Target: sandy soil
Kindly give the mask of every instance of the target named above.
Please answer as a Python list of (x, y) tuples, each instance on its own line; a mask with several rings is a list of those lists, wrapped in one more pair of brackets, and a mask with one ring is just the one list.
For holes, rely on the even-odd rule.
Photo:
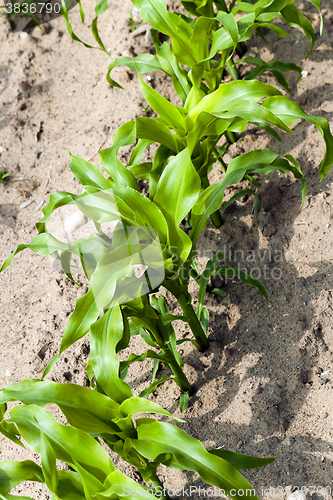
[[(273, 174), (262, 181), (275, 183), (281, 190), (281, 202), (252, 216), (252, 198), (235, 203), (227, 210), (225, 225), (218, 231), (209, 226), (200, 238), (201, 266), (211, 251), (229, 252), (233, 262), (260, 277), (268, 292), (270, 308), (256, 290), (233, 279), (224, 285), (228, 297), (206, 296), (211, 320), (209, 331), (210, 349), (202, 355), (184, 343), (185, 372), (195, 388), (183, 429), (202, 441), (207, 448), (219, 446), (235, 451), (262, 456), (277, 455), (276, 462), (263, 469), (243, 472), (261, 497), (267, 487), (271, 498), (286, 498), (296, 485), (308, 487), (313, 499), (328, 498), (333, 487), (332, 474), (333, 446), (333, 322), (332, 226), (333, 222), (333, 170), (320, 184), (317, 169), (324, 150), (321, 134), (311, 125), (301, 121), (294, 126), (295, 136), (284, 135), (280, 144), (253, 127), (242, 134), (242, 140), (229, 149), (228, 161), (239, 154), (257, 148), (271, 147), (281, 153), (291, 153), (297, 158), (308, 181), (308, 196), (300, 211), (301, 187), (290, 176)], [(70, 161), (67, 151), (98, 163), (96, 151), (111, 144), (113, 135), (120, 124), (141, 114), (146, 107), (135, 76), (121, 69), (114, 75), (126, 90), (111, 89), (104, 78), (109, 59), (103, 53), (86, 49), (70, 39), (61, 19), (54, 20), (47, 35), (35, 29), (27, 39), (11, 31), (5, 19), (0, 18), (1, 57), (0, 62), (0, 168), (11, 172), (9, 180), (0, 184), (0, 257), (2, 262), (20, 243), (28, 243), (36, 233), (35, 224), (41, 217), (40, 202), (57, 190), (79, 191), (79, 185), (67, 167)], [(50, 359), (57, 353), (62, 333), (77, 299), (87, 288), (79, 289), (53, 268), (50, 260), (25, 251), (18, 256), (8, 270), (1, 275), (0, 344), (0, 386), (27, 378), (39, 378)], [(308, 60), (304, 59), (310, 44), (301, 32), (292, 29), (293, 40), (279, 39), (270, 32), (268, 47), (256, 35), (248, 46), (250, 55), (256, 54), (266, 60), (293, 61), (308, 73), (292, 91), (291, 97), (303, 106), (306, 112), (325, 117), (333, 123), (333, 13), (331, 0), (323, 0), (324, 32)], [(144, 36), (132, 37), (129, 31), (130, 2), (125, 0), (100, 19), (100, 33), (113, 58), (128, 50), (138, 54), (146, 51)], [(89, 355), (88, 342), (86, 337), (66, 353), (48, 377), (56, 381), (86, 384), (85, 365)], [(151, 398), (178, 416), (178, 388), (170, 381), (156, 390)], [(180, 473), (162, 468), (165, 485), (176, 490), (186, 485), (204, 485), (193, 473)], [(134, 365), (130, 377), (135, 394), (149, 384), (151, 365)], [(36, 458), (30, 450), (19, 450), (0, 436), (0, 460)], [(166, 98), (175, 98), (170, 82), (161, 75), (151, 74), (151, 81)], [(28, 484), (15, 490), (38, 500), (50, 498), (44, 487)], [(72, 11), (74, 29), (86, 40), (91, 40), (90, 27), (80, 27), (78, 11)], [(319, 30), (318, 16), (314, 7), (306, 2), (304, 9)], [(135, 478), (134, 470), (116, 459), (119, 468)], [(177, 336), (189, 334), (183, 325), (177, 325)], [(218, 166), (212, 173), (213, 180), (220, 179)], [(141, 352), (138, 342), (130, 351)], [(32, 201), (26, 208), (19, 208), (27, 200)], [(269, 76), (263, 76), (262, 81), (272, 82)], [(290, 75), (293, 85), (297, 77)], [(93, 15), (91, 5), (88, 17)]]

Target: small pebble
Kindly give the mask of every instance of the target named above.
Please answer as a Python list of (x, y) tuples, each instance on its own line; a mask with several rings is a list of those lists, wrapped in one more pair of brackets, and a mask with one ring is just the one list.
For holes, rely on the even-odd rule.
[(5, 153), (5, 148), (1, 146), (0, 147), (0, 153), (1, 155), (4, 151)]
[(321, 378), (323, 377), (318, 377), (318, 380), (321, 385), (325, 385), (328, 381), (329, 383), (329, 379)]
[(28, 200), (24, 202), (20, 205), (20, 208), (23, 209), (30, 205), (33, 201), (34, 200)]
[(328, 418), (329, 415), (328, 412), (324, 412), (322, 415), (322, 419), (324, 419)]
[(287, 497), (287, 500), (306, 500), (306, 493), (300, 490), (296, 490)]
[(131, 54), (130, 50), (126, 49), (122, 52), (122, 56), (125, 57), (133, 58), (134, 57), (132, 53)]
[(292, 444), (290, 438), (288, 437), (286, 438), (280, 443), (284, 446), (290, 446)]
[(263, 392), (263, 388), (261, 387), (257, 387), (255, 391), (255, 395), (256, 393), (257, 395), (262, 393)]
[(77, 211), (66, 219), (64, 225), (65, 232), (69, 234), (73, 233), (75, 231), (88, 222), (88, 218), (82, 213), (79, 211)]
[(307, 77), (308, 73), (308, 71), (304, 70), (301, 72), (302, 77)]
[(32, 38), (27, 32), (21, 32), (20, 34), (20, 38), (24, 43), (28, 43), (34, 40)]
[(240, 449), (242, 447), (243, 443), (243, 442), (241, 439), (237, 444), (237, 448)]
[(286, 380), (281, 378), (282, 379), (278, 379), (277, 381), (277, 385), (282, 388), (284, 388), (288, 385), (287, 384)]
[(40, 210), (45, 202), (45, 200), (43, 199), (36, 208), (37, 211)]

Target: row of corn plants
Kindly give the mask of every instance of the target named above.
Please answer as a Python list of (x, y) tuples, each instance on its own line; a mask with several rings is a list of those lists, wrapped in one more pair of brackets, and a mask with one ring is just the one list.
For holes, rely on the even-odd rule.
[[(245, 283), (256, 287), (267, 300), (267, 294), (261, 283), (237, 269), (221, 254), (215, 254), (201, 274), (196, 263), (198, 238), (210, 219), (216, 227), (221, 224), (226, 206), (240, 195), (254, 193), (259, 184), (253, 174), (266, 175), (275, 170), (292, 173), (302, 184), (302, 201), (306, 194), (306, 182), (297, 161), (289, 154), (281, 155), (271, 150), (256, 150), (235, 158), (227, 165), (222, 157), (226, 147), (217, 145), (224, 134), (230, 139), (252, 122), (279, 138), (274, 128), (293, 133), (290, 127), (299, 117), (313, 123), (323, 135), (326, 151), (319, 167), (321, 177), (325, 177), (333, 162), (333, 140), (327, 120), (309, 115), (277, 89), (252, 78), (269, 69), (286, 88), (286, 81), (280, 71), (300, 70), (292, 65), (256, 63), (259, 69), (247, 79), (239, 80), (233, 56), (236, 50), (244, 55), (244, 43), (256, 31), (263, 37), (263, 28), (269, 28), (279, 35), (288, 36), (272, 20), (281, 17), (290, 25), (302, 28), (314, 45), (313, 25), (296, 9), (292, 0), (260, 0), (256, 2), (214, 2), (183, 2), (189, 16), (168, 13), (164, 0), (134, 0), (143, 19), (155, 28), (156, 56), (146, 54), (133, 58), (120, 58), (109, 66), (108, 81), (116, 86), (110, 75), (115, 65), (126, 64), (138, 73), (143, 96), (158, 118), (138, 118), (121, 126), (116, 133), (111, 147), (100, 152), (101, 169), (74, 155), (69, 167), (84, 191), (79, 195), (63, 191), (52, 194), (41, 221), (37, 223), (38, 234), (30, 244), (19, 246), (3, 265), (1, 271), (7, 268), (16, 254), (27, 248), (38, 254), (49, 255), (59, 260), (68, 277), (73, 280), (71, 263), (74, 255), (78, 256), (90, 290), (78, 301), (64, 333), (59, 354), (48, 365), (41, 380), (28, 380), (5, 387), (0, 394), (1, 433), (19, 445), (23, 439), (41, 458), (41, 466), (28, 462), (1, 462), (0, 467), (0, 497), (7, 499), (12, 488), (24, 480), (44, 482), (56, 499), (135, 498), (139, 493), (167, 497), (156, 471), (159, 464), (182, 470), (196, 471), (205, 482), (220, 488), (232, 498), (239, 498), (251, 488), (237, 470), (262, 466), (273, 461), (232, 453), (221, 449), (209, 451), (176, 426), (149, 418), (134, 418), (139, 413), (154, 413), (172, 417), (168, 412), (145, 398), (171, 376), (182, 390), (180, 406), (185, 411), (192, 389), (183, 370), (183, 362), (176, 347), (188, 340), (201, 351), (208, 347), (207, 331), (209, 316), (203, 302), (211, 275), (238, 275)], [(89, 332), (91, 350), (87, 370), (91, 389), (43, 380), (63, 352)], [(95, 224), (96, 232), (89, 237), (71, 243), (59, 241), (48, 232), (47, 225), (54, 211), (72, 203)], [(126, 380), (129, 365), (147, 358), (155, 359), (151, 385), (135, 398)], [(144, 82), (139, 74), (162, 69), (171, 79), (183, 105), (175, 106)], [(142, 479), (153, 488), (138, 485), (117, 471), (102, 446), (102, 442), (139, 470)], [(119, 361), (118, 354), (129, 346), (131, 337), (140, 334), (148, 349), (140, 355), (131, 354), (125, 361)], [(224, 203), (225, 189), (246, 178), (254, 187), (242, 191)], [(193, 338), (177, 339), (172, 323), (176, 319), (189, 324)], [(98, 16), (107, 10), (107, 1), (97, 3), (92, 29), (100, 49), (105, 50), (97, 29)], [(184, 314), (171, 315), (163, 296), (163, 287), (174, 296)], [(210, 186), (208, 175), (217, 160), (226, 171), (221, 181)], [(50, 403), (58, 405), (69, 425), (59, 425), (51, 413), (42, 408)], [(118, 150), (125, 146), (134, 146), (126, 166), (118, 159)], [(191, 277), (198, 283), (198, 301), (195, 309), (188, 288)], [(170, 376), (155, 380), (160, 362), (171, 371)], [(156, 145), (152, 161), (142, 161), (146, 147)], [(73, 31), (64, 2), (63, 12), (70, 35), (80, 41)], [(140, 192), (138, 180), (148, 181), (149, 197)], [(57, 471), (56, 459), (66, 462), (73, 470)], [(158, 30), (171, 38), (172, 45), (159, 43)], [(10, 412), (10, 418), (5, 418), (8, 401), (21, 401)], [(236, 80), (221, 84), (225, 67)], [(105, 229), (110, 222), (115, 223), (112, 235)], [(81, 19), (85, 15), (80, 2)], [(321, 10), (318, 0), (312, 2)], [(138, 267), (143, 273), (138, 278)]]

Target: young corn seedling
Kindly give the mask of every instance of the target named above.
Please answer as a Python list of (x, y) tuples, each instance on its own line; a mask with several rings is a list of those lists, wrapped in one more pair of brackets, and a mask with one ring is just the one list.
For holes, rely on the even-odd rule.
[[(227, 148), (228, 142), (221, 147), (216, 146), (224, 134), (232, 143), (238, 133), (243, 131), (249, 121), (263, 128), (277, 139), (282, 140), (272, 126), (291, 132), (288, 127), (298, 118), (307, 119), (316, 125), (325, 138), (327, 149), (327, 162), (322, 162), (319, 174), (324, 175), (332, 163), (332, 139), (327, 122), (321, 118), (307, 117), (299, 106), (285, 97), (276, 89), (253, 80), (265, 71), (271, 71), (283, 87), (290, 91), (288, 83), (281, 71), (298, 71), (302, 69), (291, 63), (281, 63), (277, 61), (268, 64), (256, 59), (245, 61), (257, 66), (243, 81), (220, 85), (224, 68), (236, 47), (252, 36), (253, 28), (261, 34), (264, 27), (270, 29), (280, 36), (288, 36), (282, 29), (269, 21), (281, 17), (292, 26), (302, 28), (311, 41), (310, 54), (315, 40), (314, 30), (310, 21), (297, 10), (292, 0), (277, 1), (263, 0), (254, 3), (232, 2), (228, 10), (224, 2), (216, 2), (219, 12), (213, 15), (213, 2), (184, 2), (184, 6), (189, 8), (190, 13), (200, 16), (195, 21), (167, 11), (165, 0), (134, 0), (134, 4), (138, 7), (143, 18), (161, 32), (169, 36), (172, 42), (172, 50), (166, 41), (160, 46), (157, 31), (153, 31), (157, 55), (143, 54), (135, 58), (123, 57), (116, 59), (109, 67), (108, 80), (111, 85), (121, 87), (109, 76), (114, 67), (124, 64), (140, 74), (161, 69), (172, 78), (175, 89), (184, 106), (183, 108), (174, 106), (152, 89), (140, 78), (140, 86), (147, 103), (160, 115), (157, 120), (141, 119), (136, 121), (137, 133), (135, 137), (140, 142), (129, 164), (137, 160), (137, 155), (142, 153), (145, 146), (141, 139), (159, 141), (163, 147), (158, 153), (166, 157), (178, 151), (187, 146), (194, 164), (200, 176), (203, 189), (209, 185), (208, 175), (217, 159), (226, 171), (223, 155)], [(222, 223), (222, 218), (218, 211), (210, 215), (212, 222), (218, 228)], [(97, 30), (97, 7), (94, 36), (103, 49)], [(246, 179), (257, 188), (261, 185), (247, 174)], [(258, 100), (265, 97), (269, 107), (259, 105)], [(159, 175), (153, 164), (151, 179)], [(105, 12), (108, 2), (100, 2)], [(141, 170), (140, 174), (147, 177), (149, 172)], [(318, 7), (320, 15), (320, 2), (312, 2)], [(245, 14), (236, 21), (235, 15)], [(203, 12), (209, 12), (211, 17), (205, 16)], [(172, 135), (167, 131), (165, 127), (173, 131)], [(240, 191), (239, 198), (245, 194)], [(69, 24), (68, 12), (66, 18)]]
[[(62, 191), (51, 196), (49, 204), (43, 209), (44, 217), (37, 225), (39, 233), (29, 245), (22, 245), (6, 260), (1, 270), (6, 269), (15, 255), (26, 248), (42, 255), (48, 254), (60, 260), (68, 277), (73, 279), (70, 268), (72, 254), (79, 255), (86, 278), (91, 282), (89, 292), (78, 300), (64, 333), (59, 354), (45, 370), (46, 375), (61, 354), (76, 341), (95, 329), (100, 312), (104, 311), (104, 317), (108, 317), (115, 306), (120, 306), (124, 318), (132, 320), (119, 342), (118, 351), (127, 348), (131, 335), (140, 335), (153, 348), (138, 356), (131, 355), (127, 361), (121, 364), (119, 375), (125, 379), (128, 366), (135, 361), (141, 361), (148, 357), (155, 359), (155, 370), (159, 361), (172, 370), (174, 379), (185, 393), (191, 393), (191, 387), (182, 369), (183, 364), (176, 348), (184, 339), (177, 340), (171, 324), (173, 320), (180, 319), (188, 323), (195, 337), (191, 340), (197, 348), (203, 350), (207, 348), (208, 311), (204, 307), (204, 297), (210, 275), (220, 274), (224, 276), (237, 275), (246, 283), (257, 287), (267, 301), (266, 289), (256, 280), (229, 265), (221, 266), (219, 262), (224, 256), (218, 255), (208, 262), (205, 272), (200, 277), (195, 263), (197, 238), (206, 226), (209, 216), (223, 204), (224, 192), (227, 187), (238, 182), (247, 174), (267, 174), (272, 171), (289, 172), (302, 181), (304, 198), (306, 185), (298, 165), (291, 156), (282, 157), (270, 150), (255, 151), (234, 159), (229, 165), (224, 178), (218, 183), (202, 190), (199, 176), (190, 157), (189, 149), (185, 148), (167, 163), (163, 161), (163, 171), (158, 179), (154, 196), (149, 199), (139, 192), (133, 169), (127, 168), (108, 150), (100, 152), (103, 168), (111, 177), (105, 178), (97, 167), (75, 156), (70, 167), (76, 178), (80, 180), (85, 191), (81, 196)], [(68, 243), (61, 242), (47, 232), (47, 223), (53, 211), (69, 203), (74, 203), (81, 212), (95, 223), (96, 233), (87, 238)], [(183, 310), (184, 316), (170, 315), (163, 298), (153, 297), (162, 285), (172, 293)], [(200, 284), (197, 311), (194, 311), (188, 287), (191, 275)], [(111, 239), (103, 230), (103, 223), (119, 221)], [(189, 235), (181, 229), (180, 223), (190, 212), (192, 228)], [(139, 279), (135, 276), (135, 266), (145, 267), (144, 275)], [(146, 393), (152, 392), (161, 381), (153, 381)], [(122, 126), (114, 140), (119, 146)], [(186, 408), (186, 394), (181, 402), (182, 407)]]
[[(9, 495), (10, 491), (23, 481), (34, 481), (44, 483), (50, 491), (54, 500), (70, 499), (75, 500), (101, 500), (107, 498), (133, 498), (143, 496), (152, 499), (158, 497), (165, 499), (169, 497), (158, 476), (157, 469), (160, 464), (179, 470), (196, 471), (205, 482), (218, 488), (231, 498), (240, 499), (243, 491), (252, 498), (258, 498), (248, 482), (242, 477), (238, 470), (262, 467), (274, 461), (275, 457), (259, 458), (230, 452), (223, 449), (206, 450), (201, 443), (176, 426), (150, 418), (136, 418), (137, 414), (156, 414), (174, 418), (171, 414), (156, 404), (145, 399), (142, 394), (135, 398), (130, 388), (118, 375), (120, 365), (116, 352), (117, 341), (123, 337), (126, 327), (121, 308), (117, 306), (97, 321), (91, 336), (91, 362), (96, 383), (95, 391), (72, 384), (60, 384), (48, 381), (27, 380), (4, 387), (0, 393), (0, 433), (18, 445), (23, 446), (22, 439), (36, 453), (40, 454), (41, 466), (31, 461), (18, 462), (12, 461), (0, 462), (0, 496), (5, 499), (22, 497)], [(146, 484), (140, 485), (117, 471), (101, 442), (137, 469)], [(68, 425), (59, 424), (51, 413), (43, 408), (51, 403), (57, 405), (67, 420)], [(13, 407), (9, 412), (10, 418), (4, 418), (9, 401), (17, 401), (23, 403)], [(70, 466), (70, 470), (57, 470), (56, 459)]]

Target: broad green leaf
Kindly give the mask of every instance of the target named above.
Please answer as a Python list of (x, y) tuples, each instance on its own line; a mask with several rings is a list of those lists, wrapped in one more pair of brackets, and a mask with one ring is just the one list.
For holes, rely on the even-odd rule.
[[(137, 420), (138, 440), (131, 439), (132, 446), (148, 459), (153, 460), (163, 453), (170, 453), (174, 458), (173, 462), (169, 462), (168, 466), (175, 467), (177, 463), (179, 469), (184, 470), (196, 471), (206, 483), (216, 486), (224, 490), (226, 495), (232, 498), (240, 499), (244, 498), (236, 493), (240, 490), (250, 490), (251, 486), (230, 464), (219, 457), (213, 455), (208, 452), (199, 441), (193, 438), (177, 427), (172, 425), (155, 421), (147, 423), (147, 419)], [(253, 498), (259, 500), (254, 493)]]
[(158, 58), (150, 54), (141, 54), (138, 56), (133, 58), (124, 56), (116, 58), (108, 67), (107, 80), (110, 85), (123, 89), (124, 88), (111, 78), (111, 71), (116, 67), (124, 65), (133, 71), (137, 71), (141, 74), (159, 70), (166, 70), (162, 68)]
[(264, 97), (271, 96), (281, 95), (281, 92), (274, 88), (268, 85), (258, 81), (236, 81), (220, 85), (219, 89), (203, 98), (195, 108), (191, 110), (186, 120), (188, 132), (192, 128), (199, 114), (203, 111), (210, 113), (218, 113), (229, 110), (232, 106), (237, 104), (241, 101), (250, 101), (255, 102)]
[(174, 223), (178, 226), (182, 220), (189, 212), (198, 198), (200, 190), (200, 180), (199, 176), (195, 170), (191, 161), (188, 150), (185, 149), (170, 161), (164, 170), (159, 181), (156, 194), (154, 198), (154, 202), (160, 209), (166, 218), (168, 224)]
[(5, 492), (9, 492), (19, 484), (24, 481), (31, 481), (44, 483), (45, 482), (43, 473), (41, 467), (40, 467), (32, 461), (28, 460), (19, 462), (13, 461), (4, 461), (0, 462), (0, 493), (4, 488)]
[(180, 145), (175, 134), (172, 134), (168, 128), (164, 125), (157, 119), (149, 118), (140, 118), (142, 117), (136, 119), (137, 138), (148, 141), (155, 141), (160, 144), (171, 150), (172, 152), (177, 153), (179, 150)]
[(114, 148), (110, 148), (100, 152), (101, 165), (106, 172), (110, 175), (115, 185), (109, 185), (107, 189), (111, 187), (118, 186), (126, 186), (136, 190), (139, 190), (138, 185), (135, 177), (131, 171), (127, 169), (117, 157), (117, 152)]
[(166, 3), (165, 0), (133, 0), (133, 4), (140, 10), (141, 17), (159, 31), (167, 35), (171, 38), (173, 51), (179, 62), (186, 65), (191, 66), (195, 62), (189, 49), (188, 40), (191, 38), (192, 30), (189, 24), (178, 15), (167, 11)]
[(129, 386), (119, 378), (119, 361), (116, 352), (117, 345), (122, 338), (124, 330), (124, 326), (123, 319), (120, 307), (111, 308), (95, 323), (91, 326), (90, 333), (90, 346), (91, 344), (90, 358), (94, 371), (95, 379), (98, 384), (109, 397), (120, 404), (126, 399), (132, 397), (132, 392)]
[(42, 469), (45, 480), (46, 485), (52, 493), (55, 493), (58, 485), (58, 472), (56, 468), (56, 456), (52, 447), (45, 434), (41, 430), (40, 437), (40, 447), (41, 461)]
[(216, 19), (226, 28), (230, 35), (234, 43), (234, 49), (237, 46), (239, 39), (238, 25), (233, 14), (224, 12), (223, 11), (218, 13), (216, 16)]
[(281, 85), (289, 92), (292, 92), (287, 81), (284, 76), (280, 73), (281, 71), (286, 72), (296, 71), (301, 75), (302, 69), (293, 63), (284, 63), (279, 61), (275, 61), (268, 63), (265, 62), (260, 59), (256, 58), (245, 57), (238, 62), (244, 62), (255, 65), (257, 69), (255, 69), (245, 76), (244, 80), (248, 80), (255, 79), (263, 73), (269, 70), (273, 74)]
[(269, 150), (262, 150), (248, 153), (236, 158), (230, 162), (226, 175), (220, 182), (207, 188), (202, 192), (192, 210), (192, 230), (190, 236), (192, 241), (196, 241), (200, 233), (206, 225), (208, 216), (220, 208), (223, 200), (225, 188), (229, 185), (239, 182), (250, 168), (256, 168), (259, 170), (267, 165), (271, 164), (278, 156), (276, 152)]
[(187, 392), (182, 393), (180, 397), (179, 408), (182, 413), (187, 411), (188, 410), (189, 400), (189, 392), (185, 391)]
[(179, 419), (170, 414), (169, 412), (157, 404), (151, 401), (145, 399), (141, 397), (131, 397), (123, 402), (120, 406), (119, 411), (123, 413), (123, 414), (127, 416), (142, 413), (146, 413), (159, 414), (167, 416), (179, 422), (185, 422), (181, 419)]
[[(175, 89), (178, 95), (184, 104), (191, 89), (190, 85), (188, 81), (186, 71), (181, 68), (171, 48), (167, 42), (164, 42), (161, 46), (157, 46), (156, 49), (157, 56), (162, 69), (166, 74), (172, 78)], [(138, 70), (140, 72), (139, 67)]]
[(175, 130), (179, 129), (181, 131), (185, 131), (185, 122), (183, 117), (176, 107), (170, 102), (156, 91), (144, 82), (139, 74), (140, 85), (142, 93), (145, 99), (149, 105), (153, 109)]
[(87, 186), (86, 185), (95, 187), (99, 189), (109, 189), (113, 187), (113, 185), (111, 181), (103, 176), (97, 167), (89, 163), (85, 160), (71, 154), (72, 161), (69, 167), (76, 178), (81, 182), (83, 186)]
[(16, 405), (10, 412), (11, 417), (10, 422), (15, 422), (23, 438), (36, 454), (41, 452), (40, 438), (41, 432), (44, 432), (52, 447), (57, 459), (65, 462), (73, 468), (75, 460), (85, 469), (95, 475), (96, 478), (103, 481), (115, 468), (109, 456), (95, 439), (88, 434), (74, 427), (64, 425), (57, 423), (53, 414), (45, 410), (34, 405), (25, 406), (21, 405)]
[(56, 404), (63, 413), (71, 425), (89, 433), (114, 433), (116, 429), (110, 422), (119, 416), (119, 404), (106, 396), (90, 389), (73, 384), (61, 384), (49, 381), (41, 381), (32, 379), (12, 384), (3, 388), (0, 394), (0, 402), (15, 401), (20, 401), (26, 404), (34, 404), (43, 407), (51, 403)]
[(270, 110), (284, 122), (288, 126), (294, 123), (298, 119), (305, 119), (314, 125), (320, 132), (323, 136), (326, 147), (325, 155), (319, 166), (319, 173), (322, 179), (328, 173), (332, 166), (333, 162), (333, 139), (328, 121), (325, 118), (313, 116), (306, 114), (299, 105), (283, 96), (280, 96), (276, 98), (269, 98), (264, 101), (263, 106)]
[(240, 470), (253, 469), (257, 468), (262, 467), (271, 463), (277, 458), (275, 457), (271, 457), (263, 458), (245, 455), (245, 454), (236, 453), (223, 449), (213, 449), (208, 452), (223, 459), (230, 463), (235, 469)]
[(310, 21), (299, 11), (297, 9), (292, 0), (288, 5), (281, 10), (281, 14), (283, 18), (290, 26), (295, 27), (301, 27), (306, 35), (311, 41), (311, 46), (306, 58), (307, 59), (312, 51), (315, 43), (315, 32), (313, 27)]

